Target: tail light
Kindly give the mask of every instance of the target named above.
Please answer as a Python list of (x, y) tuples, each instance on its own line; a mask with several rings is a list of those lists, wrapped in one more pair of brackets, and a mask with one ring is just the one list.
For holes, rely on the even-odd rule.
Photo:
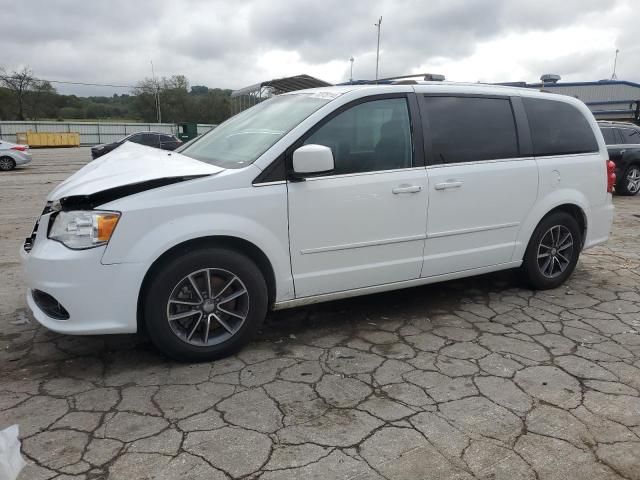
[(614, 162), (610, 160), (606, 161), (607, 169), (607, 192), (612, 194), (616, 181), (616, 174), (615, 172), (616, 166)]
[(21, 151), (25, 151), (30, 147), (21, 145), (17, 145), (13, 147), (11, 147), (11, 150)]

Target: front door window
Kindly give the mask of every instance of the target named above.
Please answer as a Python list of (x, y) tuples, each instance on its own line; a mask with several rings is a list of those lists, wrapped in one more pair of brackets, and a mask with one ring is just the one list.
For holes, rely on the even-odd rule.
[(334, 156), (335, 166), (334, 174), (343, 174), (406, 168), (412, 167), (411, 129), (406, 98), (392, 98), (366, 102), (352, 107), (332, 118), (307, 138), (304, 144), (319, 144), (331, 148)]

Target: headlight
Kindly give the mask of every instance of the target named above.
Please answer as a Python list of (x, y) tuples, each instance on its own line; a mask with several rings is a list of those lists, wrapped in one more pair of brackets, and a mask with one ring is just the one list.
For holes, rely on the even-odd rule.
[(60, 242), (69, 248), (74, 249), (85, 249), (99, 246), (108, 243), (120, 217), (120, 213), (116, 212), (102, 211), (60, 211), (56, 216), (52, 227), (49, 234), (49, 238)]

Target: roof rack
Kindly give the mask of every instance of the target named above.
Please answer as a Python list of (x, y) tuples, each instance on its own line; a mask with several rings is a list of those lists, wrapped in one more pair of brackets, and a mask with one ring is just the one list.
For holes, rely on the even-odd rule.
[(597, 120), (597, 123), (602, 124), (613, 124), (632, 125), (636, 126), (636, 124), (630, 121), (609, 120), (608, 120)]
[[(393, 77), (389, 77), (381, 80), (386, 80), (393, 81), (393, 83), (401, 83), (404, 81), (418, 77), (423, 77), (422, 80), (425, 81), (445, 81), (445, 76), (440, 74), (420, 73), (421, 74), (406, 75)], [(414, 79), (413, 82), (418, 83)]]
[[(440, 74), (424, 73), (419, 73), (417, 74), (403, 75), (383, 78), (375, 80), (355, 80), (344, 83), (340, 85), (358, 85), (381, 84), (416, 84), (420, 81), (445, 81), (445, 76)], [(417, 80), (415, 79), (418, 77), (422, 77)]]

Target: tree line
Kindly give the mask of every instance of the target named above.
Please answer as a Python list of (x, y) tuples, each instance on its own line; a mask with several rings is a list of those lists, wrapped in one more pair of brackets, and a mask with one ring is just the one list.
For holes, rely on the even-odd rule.
[(91, 96), (63, 95), (58, 93), (49, 81), (37, 79), (28, 67), (9, 72), (0, 67), (0, 120), (124, 120), (150, 122), (157, 122), (156, 95), (159, 95), (162, 122), (169, 123), (186, 122), (209, 123), (220, 123), (231, 115), (230, 90), (197, 85), (191, 86), (185, 76), (179, 75), (157, 79), (146, 78), (136, 84), (129, 93), (106, 96)]

